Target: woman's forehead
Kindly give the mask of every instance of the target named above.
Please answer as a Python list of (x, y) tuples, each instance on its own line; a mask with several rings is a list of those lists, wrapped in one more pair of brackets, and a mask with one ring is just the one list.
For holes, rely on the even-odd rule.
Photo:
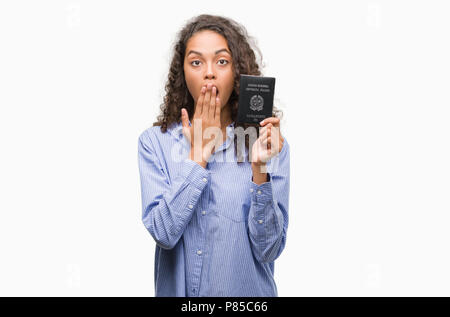
[(189, 39), (187, 43), (187, 48), (186, 50), (188, 54), (192, 50), (198, 53), (205, 54), (211, 53), (215, 54), (219, 50), (225, 49), (229, 52), (228, 44), (226, 39), (221, 35), (213, 31), (206, 30), (204, 31), (200, 31), (196, 33)]

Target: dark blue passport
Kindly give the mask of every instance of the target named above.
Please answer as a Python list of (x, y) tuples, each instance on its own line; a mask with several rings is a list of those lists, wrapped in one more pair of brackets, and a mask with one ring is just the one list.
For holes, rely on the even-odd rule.
[(272, 117), (275, 83), (275, 77), (270, 77), (247, 75), (240, 74), (240, 90), (238, 102), (238, 116), (237, 121), (240, 123), (259, 124), (259, 122), (268, 117)]

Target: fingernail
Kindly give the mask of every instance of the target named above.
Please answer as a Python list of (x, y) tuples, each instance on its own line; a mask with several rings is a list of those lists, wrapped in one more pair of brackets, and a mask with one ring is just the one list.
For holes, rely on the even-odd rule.
[(264, 120), (263, 120), (259, 123), (262, 124), (264, 123)]
[(205, 92), (206, 89), (204, 85), (201, 90), (202, 93)]

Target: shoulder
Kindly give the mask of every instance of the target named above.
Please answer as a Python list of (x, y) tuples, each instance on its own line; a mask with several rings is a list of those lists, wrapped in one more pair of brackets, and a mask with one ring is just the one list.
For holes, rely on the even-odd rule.
[(159, 131), (160, 127), (158, 126), (153, 126), (148, 128), (147, 128), (140, 133), (138, 138), (138, 142), (141, 144), (147, 145), (147, 146), (151, 144), (151, 140), (152, 138), (155, 134), (155, 130), (158, 129)]
[(162, 134), (161, 127), (159, 126), (151, 126), (140, 132), (139, 139), (141, 140), (145, 140), (150, 138), (160, 133)]
[(161, 126), (152, 126), (147, 128), (140, 133), (139, 138), (139, 142), (148, 145), (162, 143), (171, 139), (176, 138), (181, 131), (181, 123), (172, 123), (164, 133), (161, 129)]

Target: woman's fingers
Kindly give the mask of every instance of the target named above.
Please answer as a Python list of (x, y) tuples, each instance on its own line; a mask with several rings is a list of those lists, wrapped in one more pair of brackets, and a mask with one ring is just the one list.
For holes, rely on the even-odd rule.
[(218, 96), (216, 96), (215, 109), (215, 120), (220, 123), (221, 107), (220, 100)]
[(264, 133), (266, 130), (271, 130), (269, 129), (273, 128), (273, 124), (271, 123), (268, 124), (260, 128), (260, 134)]
[(267, 129), (267, 127), (261, 127), (263, 128), (259, 128), (259, 135), (263, 135)]
[(181, 113), (182, 129), (183, 133), (188, 139), (190, 142), (190, 130), (188, 113), (186, 109), (184, 108), (181, 109)]
[(280, 152), (283, 145), (283, 138), (282, 138), (279, 130), (280, 128), (279, 122), (280, 122), (279, 118), (271, 117), (260, 122), (260, 134), (258, 138), (258, 143), (255, 147), (256, 151), (255, 157), (260, 157), (255, 160), (258, 161), (260, 160), (266, 162)]
[(215, 114), (216, 97), (217, 93), (217, 89), (214, 85), (212, 88), (211, 97), (209, 105), (209, 114), (213, 120), (212, 121), (214, 120)]
[(181, 111), (181, 119), (183, 128), (189, 127), (188, 117), (187, 110), (184, 108), (182, 108)]
[(271, 128), (272, 126), (270, 125), (266, 125), (268, 126), (263, 127), (260, 132), (260, 138), (267, 138), (267, 136), (271, 134)]
[(217, 88), (210, 83), (202, 87), (200, 95), (198, 99), (195, 112), (194, 117), (201, 117), (204, 121), (209, 120), (210, 123), (216, 121), (220, 122), (220, 116), (221, 110), (220, 101), (217, 95)]
[(277, 142), (279, 137), (278, 132), (278, 127), (273, 127), (272, 123), (268, 123), (265, 127), (262, 128), (262, 133), (260, 136), (260, 140), (263, 147), (268, 149), (270, 154), (275, 154), (278, 147), (279, 149), (280, 146), (279, 142)]
[(265, 144), (264, 142), (268, 143), (267, 142), (267, 138), (268, 139), (271, 137), (270, 132), (270, 130), (268, 129), (264, 132), (265, 133), (260, 136), (261, 140), (262, 143)]
[(211, 94), (211, 84), (208, 84), (207, 87), (205, 95), (205, 100), (204, 98), (203, 106), (202, 117), (204, 118), (208, 118), (209, 114), (209, 109)]
[(204, 86), (202, 86), (200, 95), (198, 99), (194, 115), (196, 118), (201, 116), (202, 114), (203, 107), (203, 103), (205, 98), (206, 87)]
[(265, 139), (261, 140), (261, 151), (264, 151), (264, 153), (268, 154), (271, 146), (270, 141), (270, 137), (266, 137)]
[(263, 126), (265, 127), (260, 128), (260, 132), (259, 135), (262, 135), (266, 133), (268, 129), (268, 126)]
[(266, 139), (268, 135), (268, 129), (264, 130), (260, 135), (259, 138), (262, 140)]
[(269, 123), (270, 123), (274, 126), (279, 126), (280, 122), (280, 119), (277, 117), (270, 117), (265, 119), (260, 122), (260, 126), (264, 126)]

